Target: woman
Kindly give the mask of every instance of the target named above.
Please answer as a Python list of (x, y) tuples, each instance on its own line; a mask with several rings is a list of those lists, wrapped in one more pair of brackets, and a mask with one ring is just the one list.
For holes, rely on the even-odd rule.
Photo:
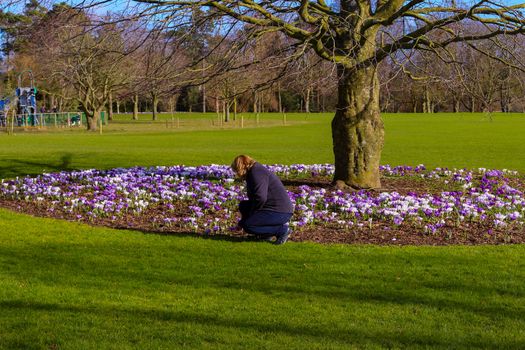
[(259, 238), (269, 240), (274, 236), (276, 236), (275, 244), (284, 244), (287, 240), (291, 232), (288, 223), (293, 213), (293, 205), (282, 183), (278, 177), (261, 164), (257, 162), (250, 157), (245, 155), (239, 155), (233, 161), (231, 167), (238, 177), (246, 181), (247, 188), (248, 200), (242, 201), (239, 205), (240, 214), (242, 215), (238, 225), (248, 233), (255, 235)]

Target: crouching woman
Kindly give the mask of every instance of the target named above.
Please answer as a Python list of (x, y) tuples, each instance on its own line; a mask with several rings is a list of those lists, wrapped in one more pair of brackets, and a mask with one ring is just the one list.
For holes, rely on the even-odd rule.
[(285, 188), (279, 178), (265, 167), (248, 156), (244, 155), (239, 155), (234, 160), (231, 166), (233, 170), (240, 179), (246, 180), (248, 200), (240, 201), (239, 208), (242, 217), (238, 224), (244, 231), (261, 239), (270, 240), (275, 236), (276, 237), (275, 244), (284, 244), (287, 240), (291, 232), (289, 226), (289, 221), (292, 216), (294, 208)]

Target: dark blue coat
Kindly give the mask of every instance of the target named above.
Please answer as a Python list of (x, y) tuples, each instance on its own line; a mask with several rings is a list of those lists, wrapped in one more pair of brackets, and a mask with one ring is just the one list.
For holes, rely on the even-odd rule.
[(247, 188), (247, 194), (252, 206), (251, 211), (252, 213), (257, 210), (265, 210), (283, 213), (293, 213), (294, 208), (292, 203), (288, 196), (287, 192), (279, 178), (265, 167), (261, 164), (256, 162), (248, 172), (246, 176)]

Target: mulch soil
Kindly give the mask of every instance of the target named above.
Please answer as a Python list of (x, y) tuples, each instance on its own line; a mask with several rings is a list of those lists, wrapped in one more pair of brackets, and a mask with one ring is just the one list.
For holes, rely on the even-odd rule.
[[(521, 226), (501, 228), (496, 229), (479, 223), (464, 223), (442, 227), (434, 233), (424, 232), (423, 228), (407, 223), (396, 226), (389, 222), (376, 222), (362, 227), (354, 227), (343, 229), (335, 224), (313, 225), (294, 230), (289, 240), (299, 242), (307, 241), (321, 243), (367, 244), (382, 245), (431, 245), (435, 246), (452, 245), (521, 244), (525, 242), (525, 228)], [(239, 241), (246, 240), (254, 240), (254, 238), (239, 231), (229, 233), (209, 234), (189, 231), (176, 225), (166, 226), (151, 219), (156, 217), (162, 218), (162, 209), (148, 209), (139, 216), (129, 215), (112, 220), (108, 218), (95, 218), (87, 222), (83, 219), (79, 220), (94, 226), (102, 226), (120, 229), (130, 229), (157, 234), (183, 234), (215, 239), (222, 239)], [(0, 199), (0, 207), (35, 216), (62, 219), (72, 221), (79, 221), (74, 214), (59, 210), (49, 211), (49, 205), (42, 201), (19, 201)], [(382, 178), (382, 191), (395, 191), (401, 194), (414, 193), (438, 193), (444, 190), (432, 180), (425, 181), (417, 178), (400, 177), (398, 178)], [(329, 179), (315, 178), (296, 180), (287, 180), (283, 181), (288, 190), (298, 191), (300, 186), (308, 186), (318, 188), (330, 188)], [(175, 204), (175, 214), (169, 214), (173, 217), (185, 217), (191, 214), (188, 208), (182, 203)]]

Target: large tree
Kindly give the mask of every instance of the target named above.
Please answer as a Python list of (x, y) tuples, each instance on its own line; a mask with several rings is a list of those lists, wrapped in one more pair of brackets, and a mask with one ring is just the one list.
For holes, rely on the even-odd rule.
[[(280, 32), (297, 41), (299, 50), (311, 49), (322, 58), (334, 63), (337, 67), (338, 83), (338, 105), (332, 124), (333, 149), (335, 158), (334, 184), (339, 187), (368, 188), (380, 188), (379, 164), (384, 141), (384, 127), (380, 115), (379, 100), (380, 86), (378, 78), (378, 64), (388, 56), (397, 55), (401, 57), (408, 51), (419, 49), (435, 53), (439, 57), (446, 56), (446, 48), (453, 43), (464, 42), (476, 43), (482, 40), (490, 40), (502, 35), (517, 35), (525, 32), (524, 3), (508, 6), (485, 0), (463, 3), (452, 0), (438, 1), (408, 0), (342, 0), (333, 2), (322, 0), (290, 0), (286, 1), (230, 0), (219, 1), (205, 0), (182, 1), (170, 0), (134, 0), (139, 3), (146, 4), (152, 19), (167, 18), (182, 22), (192, 9), (201, 8), (204, 12), (229, 22), (232, 28), (238, 27), (240, 23), (248, 24), (262, 32), (274, 31)], [(477, 31), (469, 31), (473, 23), (479, 23)], [(224, 29), (225, 36), (230, 31)]]

